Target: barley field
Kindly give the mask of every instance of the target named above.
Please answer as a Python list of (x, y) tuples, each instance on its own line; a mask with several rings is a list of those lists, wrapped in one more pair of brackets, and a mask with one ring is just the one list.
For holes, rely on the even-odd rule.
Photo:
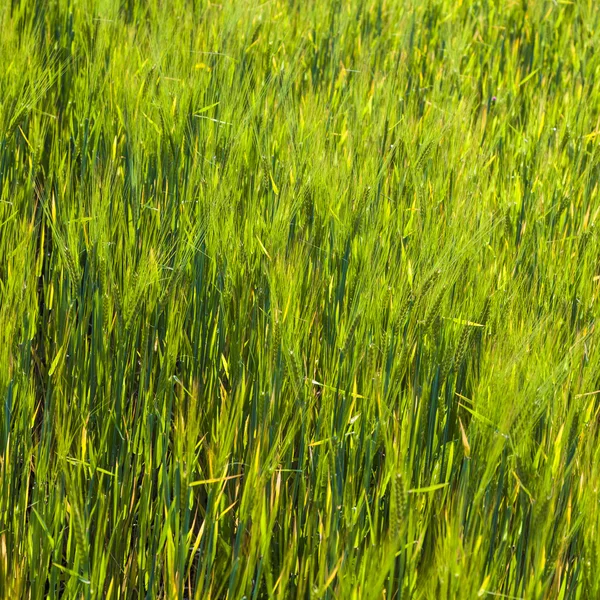
[(139, 0), (3, 0), (0, 14), (0, 599), (449, 599), (596, 599), (600, 597), (600, 352), (596, 327), (600, 289), (600, 7), (592, 0)]

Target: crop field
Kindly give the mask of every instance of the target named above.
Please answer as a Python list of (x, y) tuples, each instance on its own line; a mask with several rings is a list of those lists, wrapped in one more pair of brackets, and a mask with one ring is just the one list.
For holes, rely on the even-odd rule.
[(600, 288), (600, 6), (593, 0), (103, 0), (2, 0), (0, 9), (0, 599), (325, 599), (600, 599), (600, 353), (597, 328)]

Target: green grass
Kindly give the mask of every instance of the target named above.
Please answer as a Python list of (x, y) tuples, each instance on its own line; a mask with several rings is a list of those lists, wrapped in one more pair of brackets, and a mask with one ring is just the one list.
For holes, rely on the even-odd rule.
[(0, 584), (0, 597), (41, 599), (476, 598), (600, 598), (600, 360), (595, 321), (599, 310), (600, 10), (593, 0), (398, 0), (211, 2), (204, 0), (5, 0), (0, 8)]

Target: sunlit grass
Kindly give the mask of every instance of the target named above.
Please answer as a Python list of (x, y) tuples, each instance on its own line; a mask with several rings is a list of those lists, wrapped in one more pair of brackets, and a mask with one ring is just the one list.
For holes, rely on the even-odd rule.
[(600, 13), (593, 2), (407, 0), (225, 2), (136, 0), (9, 1), (0, 10), (0, 598), (526, 598), (600, 598), (599, 468), (600, 358), (595, 331), (600, 285), (599, 215)]

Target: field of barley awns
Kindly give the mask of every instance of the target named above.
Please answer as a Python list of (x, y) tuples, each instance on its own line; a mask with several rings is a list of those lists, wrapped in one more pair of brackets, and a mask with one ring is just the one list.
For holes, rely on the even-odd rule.
[(594, 0), (222, 0), (3, 0), (0, 14), (0, 600), (466, 599), (600, 599), (600, 352), (596, 320), (600, 293), (600, 8)]

